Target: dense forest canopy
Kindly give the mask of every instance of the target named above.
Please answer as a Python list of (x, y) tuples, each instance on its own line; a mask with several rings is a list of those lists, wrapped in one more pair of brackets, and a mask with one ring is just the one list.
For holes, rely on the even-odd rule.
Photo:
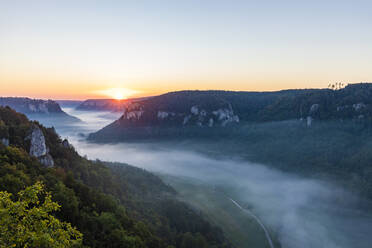
[[(5, 191), (14, 195), (27, 187), (39, 181), (43, 183), (47, 191), (51, 193), (52, 199), (61, 206), (60, 211), (53, 213), (58, 220), (69, 223), (83, 234), (83, 245), (87, 247), (210, 247), (230, 247), (221, 230), (212, 226), (198, 213), (175, 198), (176, 192), (151, 173), (123, 164), (106, 164), (100, 161), (90, 161), (80, 156), (71, 145), (66, 146), (53, 128), (46, 128), (35, 122), (31, 122), (23, 115), (7, 107), (0, 107), (0, 139), (8, 141), (0, 143), (0, 191)], [(44, 135), (47, 148), (54, 161), (54, 167), (47, 168), (40, 163), (38, 159), (29, 155), (30, 141), (26, 139), (30, 131), (36, 124)]]

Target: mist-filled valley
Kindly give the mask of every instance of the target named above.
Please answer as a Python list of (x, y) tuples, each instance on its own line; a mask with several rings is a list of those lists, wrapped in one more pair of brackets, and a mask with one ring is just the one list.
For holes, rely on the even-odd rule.
[[(179, 198), (198, 209), (202, 205), (208, 205), (203, 209), (211, 218), (212, 223), (220, 204), (231, 204), (223, 211), (231, 211), (224, 214), (240, 214), (236, 218), (239, 225), (244, 226), (243, 221), (249, 222), (255, 232), (250, 234), (247, 228), (245, 244), (240, 243), (238, 247), (270, 247), (262, 229), (254, 219), (233, 205), (232, 199), (258, 217), (265, 225), (276, 247), (296, 248), (301, 247), (339, 247), (343, 248), (352, 247), (368, 248), (372, 242), (372, 221), (371, 206), (369, 200), (358, 192), (348, 189), (336, 180), (327, 180), (327, 176), (319, 173), (311, 176), (286, 169), (282, 161), (278, 160), (277, 169), (274, 162), (263, 157), (260, 161), (271, 161), (269, 166), (257, 162), (259, 154), (255, 156), (239, 156), (239, 154), (248, 155), (255, 152), (254, 147), (249, 151), (243, 152), (233, 145), (231, 141), (220, 140), (217, 147), (211, 145), (207, 142), (191, 140), (184, 140), (168, 142), (133, 142), (110, 144), (97, 144), (86, 141), (86, 136), (118, 118), (117, 114), (107, 112), (77, 111), (71, 108), (64, 108), (65, 112), (82, 120), (81, 124), (65, 125), (58, 125), (58, 123), (46, 123), (54, 126), (59, 134), (70, 141), (79, 153), (93, 160), (127, 163), (142, 168), (160, 175), (164, 181), (180, 191)], [(193, 187), (204, 190), (189, 192), (188, 196), (182, 193)], [(208, 202), (208, 197), (219, 197), (217, 202)], [(222, 220), (216, 224), (229, 225), (227, 220)], [(228, 227), (221, 226), (223, 230), (228, 232)], [(217, 204), (214, 208), (207, 204)], [(307, 166), (299, 163), (298, 167)], [(232, 242), (239, 243), (238, 238)], [(299, 158), (300, 163), (305, 162)], [(237, 148), (237, 152), (231, 151)]]
[(160, 1), (82, 1), (18, 0), (1, 2), (0, 34), (0, 248), (310, 248), (372, 248), (372, 31), (372, 1), (275, 1), (164, 0)]

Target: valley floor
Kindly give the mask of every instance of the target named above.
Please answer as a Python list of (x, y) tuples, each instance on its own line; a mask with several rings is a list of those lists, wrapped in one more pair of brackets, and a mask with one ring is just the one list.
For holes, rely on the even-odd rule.
[[(160, 175), (164, 182), (176, 189), (179, 194), (179, 199), (193, 206), (197, 211), (201, 211), (208, 218), (210, 222), (222, 228), (227, 237), (236, 247), (243, 248), (249, 248), (253, 247), (258, 248), (271, 248), (265, 236), (264, 232), (255, 220), (242, 211), (222, 192), (210, 186), (192, 179), (172, 176), (162, 174)], [(274, 247), (279, 248), (281, 247), (278, 241), (274, 239)]]

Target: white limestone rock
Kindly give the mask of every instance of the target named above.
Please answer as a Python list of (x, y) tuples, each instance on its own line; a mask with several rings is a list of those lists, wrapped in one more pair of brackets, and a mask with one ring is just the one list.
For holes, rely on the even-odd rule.
[(141, 110), (138, 111), (133, 111), (127, 112), (125, 113), (126, 117), (126, 119), (130, 120), (133, 119), (139, 120), (143, 114), (145, 112)]
[(28, 107), (31, 112), (37, 112), (37, 109), (35, 105), (33, 104), (29, 104)]
[(9, 139), (5, 138), (1, 138), (0, 141), (4, 146), (9, 146)]
[(183, 125), (186, 125), (189, 121), (191, 119), (191, 115), (188, 115), (184, 117), (183, 121)]
[(306, 121), (307, 121), (306, 124), (307, 122), (307, 127), (311, 127), (312, 123), (312, 119), (313, 120), (311, 116), (307, 116)]
[(232, 123), (234, 122), (238, 123), (240, 121), (238, 116), (236, 115), (234, 115), (234, 113), (230, 105), (230, 109), (224, 108), (226, 109), (219, 109), (212, 112), (212, 114), (216, 116), (217, 120), (220, 122), (222, 126), (226, 126), (228, 123)]
[(45, 102), (44, 103), (40, 103), (38, 106), (39, 111), (43, 113), (47, 113), (48, 114), (49, 112), (48, 108)]
[(309, 114), (311, 114), (316, 113), (318, 110), (320, 106), (319, 104), (314, 104), (310, 107)]
[(213, 118), (210, 118), (208, 122), (208, 126), (211, 127), (213, 127), (214, 122)]
[(38, 157), (45, 156), (47, 153), (47, 148), (45, 142), (45, 138), (41, 130), (38, 126), (35, 125), (32, 130), (32, 133), (26, 138), (29, 139), (31, 144), (29, 153), (31, 156)]
[(199, 110), (197, 106), (192, 106), (190, 110), (190, 112), (194, 115), (198, 115), (199, 114)]
[(45, 142), (45, 138), (40, 128), (36, 125), (35, 124), (32, 129), (31, 133), (26, 139), (30, 140), (30, 149), (29, 154), (37, 158), (41, 164), (47, 167), (51, 167), (54, 166), (54, 161), (50, 154)]
[(162, 120), (167, 118), (169, 115), (169, 113), (164, 111), (158, 111), (157, 116), (157, 118)]
[(354, 109), (354, 110), (358, 112), (359, 111), (360, 111), (366, 107), (367, 106), (363, 103), (355, 103), (357, 104), (353, 104), (352, 106)]
[(54, 161), (51, 155), (49, 154), (44, 155), (46, 156), (39, 157), (39, 162), (43, 165), (47, 167), (53, 167), (54, 165)]

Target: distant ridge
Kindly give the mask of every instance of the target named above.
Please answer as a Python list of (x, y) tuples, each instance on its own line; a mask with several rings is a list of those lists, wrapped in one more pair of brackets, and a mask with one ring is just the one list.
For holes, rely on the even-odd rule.
[(62, 108), (66, 107), (71, 108), (75, 108), (83, 102), (83, 100), (55, 100)]
[(126, 108), (124, 107), (130, 103), (147, 99), (150, 97), (143, 97), (141, 98), (133, 98), (120, 100), (112, 99), (88, 99), (79, 104), (76, 108), (77, 110), (90, 111), (106, 111), (117, 112), (121, 112)]
[(79, 119), (70, 115), (63, 111), (59, 104), (55, 101), (51, 100), (33, 99), (25, 97), (0, 97), (0, 106), (8, 106), (17, 111), (26, 115), (31, 119), (39, 120), (39, 118), (60, 118), (66, 121), (80, 121)]

